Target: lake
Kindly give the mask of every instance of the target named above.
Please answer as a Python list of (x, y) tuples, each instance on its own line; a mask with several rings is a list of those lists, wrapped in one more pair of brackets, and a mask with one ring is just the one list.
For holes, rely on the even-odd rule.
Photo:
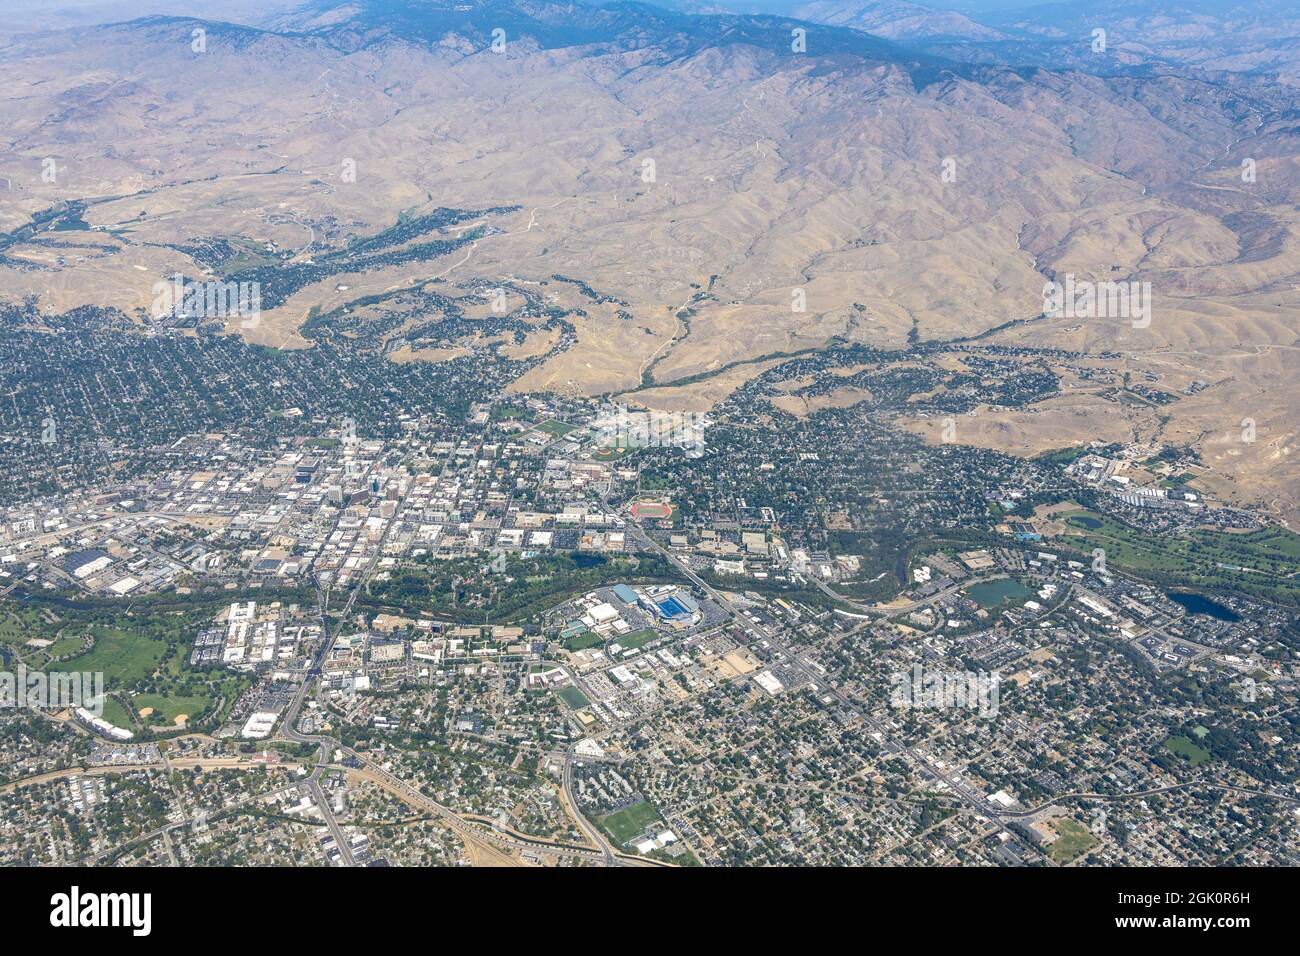
[(1029, 598), (1035, 593), (1013, 578), (1003, 578), (974, 585), (964, 591), (966, 596), (986, 609), (998, 607), (1007, 600)]
[(1167, 592), (1167, 597), (1184, 607), (1190, 614), (1208, 616), (1224, 621), (1233, 622), (1240, 620), (1240, 616), (1230, 608), (1218, 602), (1198, 594), (1187, 592)]

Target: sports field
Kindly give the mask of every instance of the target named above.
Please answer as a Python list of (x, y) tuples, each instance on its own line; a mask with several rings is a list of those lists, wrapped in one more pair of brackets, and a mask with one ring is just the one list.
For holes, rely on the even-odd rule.
[(647, 827), (662, 819), (654, 806), (644, 801), (640, 801), (623, 809), (600, 818), (600, 824), (619, 845), (625, 845), (628, 841), (642, 833)]
[(626, 650), (637, 649), (654, 640), (660, 636), (659, 632), (652, 629), (641, 629), (616, 638), (616, 643)]
[(1068, 863), (1084, 853), (1098, 842), (1090, 832), (1074, 820), (1063, 818), (1056, 822), (1058, 838), (1052, 845), (1049, 853), (1053, 860), (1059, 864)]
[(1186, 736), (1179, 735), (1168, 738), (1163, 746), (1173, 753), (1189, 761), (1192, 767), (1196, 767), (1210, 759), (1210, 752), (1201, 747)]
[(542, 423), (536, 426), (535, 429), (557, 438), (562, 437), (577, 429), (578, 426), (557, 420), (553, 419)]
[(645, 518), (661, 520), (671, 518), (675, 507), (669, 503), (660, 501), (637, 501), (631, 506), (630, 511), (633, 517), (640, 519)]
[(588, 706), (590, 702), (580, 689), (575, 686), (567, 686), (560, 690), (558, 693), (562, 700), (572, 708), (576, 710)]

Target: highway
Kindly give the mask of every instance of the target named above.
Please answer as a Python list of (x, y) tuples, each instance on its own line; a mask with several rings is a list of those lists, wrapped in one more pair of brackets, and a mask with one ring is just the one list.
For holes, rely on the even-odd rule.
[(599, 848), (606, 866), (623, 865), (617, 861), (616, 852), (596, 827), (590, 823), (582, 812), (573, 789), (573, 769), (576, 745), (567, 750), (564, 756), (564, 761), (562, 782), (564, 795), (573, 816), (588, 839)]
[(355, 866), (355, 861), (348, 841), (332, 811), (327, 798), (319, 784), (319, 778), (322, 772), (322, 766), (318, 766), (307, 781), (307, 785), (313, 800), (336, 844), (343, 866)]

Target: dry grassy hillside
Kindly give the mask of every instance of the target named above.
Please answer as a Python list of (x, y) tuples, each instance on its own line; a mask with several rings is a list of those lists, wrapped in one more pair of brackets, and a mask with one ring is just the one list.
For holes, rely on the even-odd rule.
[[(906, 60), (819, 50), (816, 30), (804, 55), (756, 42), (701, 44), (667, 55), (651, 38), (570, 46), (512, 38), (498, 55), (468, 34), (419, 43), (382, 31), (273, 33), (180, 20), (155, 21), (17, 38), (0, 47), (0, 227), (13, 235), (44, 209), (82, 200), (91, 231), (31, 232), (0, 250), (0, 297), (60, 311), (91, 302), (143, 318), (160, 277), (206, 273), (183, 246), (221, 236), (301, 262), (436, 207), (519, 209), (448, 230), (449, 237), (486, 224), (481, 237), (447, 257), (335, 276), (299, 289), (242, 334), (273, 346), (309, 346), (299, 330), (311, 312), (435, 280), (464, 288), (478, 282), (540, 283), (557, 274), (582, 281), (605, 302), (564, 289), (555, 300), (583, 306), (576, 343), (527, 375), (517, 388), (577, 386), (594, 395), (655, 383), (638, 397), (676, 406), (715, 401), (777, 356), (841, 339), (902, 347), (911, 339), (965, 338), (1040, 316), (1044, 281), (1065, 276), (1151, 283), (1154, 316), (1148, 328), (1107, 320), (1041, 320), (994, 333), (996, 342), (1124, 355), (1127, 369), (1208, 381), (1215, 387), (1166, 408), (1142, 427), (1200, 446), (1245, 499), (1295, 494), (1296, 474), (1287, 449), (1294, 436), (1300, 228), (1300, 141), (1290, 94), (1265, 78), (1099, 77), (1077, 72), (921, 69)], [(1270, 430), (1269, 457), (1216, 451), (1219, 432), (1249, 414)], [(1013, 449), (1062, 444), (1051, 426), (991, 428), (987, 441)], [(192, 30), (207, 29), (205, 51), (191, 49)], [(1243, 181), (1242, 160), (1252, 160), (1254, 181)]]

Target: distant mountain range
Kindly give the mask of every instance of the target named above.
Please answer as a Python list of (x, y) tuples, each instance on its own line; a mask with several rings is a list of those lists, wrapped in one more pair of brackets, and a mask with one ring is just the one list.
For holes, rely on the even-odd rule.
[(1119, 56), (1225, 71), (1277, 71), (1294, 82), (1300, 82), (1300, 6), (1292, 0), (1261, 0), (1252, 3), (1233, 0), (1071, 0), (1065, 3), (1043, 5), (983, 17), (984, 22), (1008, 35), (1041, 39), (1050, 45), (1039, 48), (1024, 46), (1049, 55), (1053, 44), (1075, 44), (1096, 29), (1106, 29), (1108, 45)]
[[(1294, 82), (1300, 82), (1300, 6), (1290, 0), (1263, 0), (1257, 4), (1230, 0), (1104, 0), (1022, 5), (1010, 10), (967, 14), (902, 0), (791, 0), (784, 11), (800, 19), (856, 29), (925, 50), (947, 59), (1113, 72), (1136, 65), (1197, 67), (1217, 71), (1275, 71)], [(696, 11), (771, 9), (771, 4), (744, 0), (679, 0), (672, 5)], [(1093, 30), (1105, 30), (1107, 53), (1099, 56), (1093, 49)]]
[(954, 11), (940, 10), (901, 0), (813, 0), (813, 2), (797, 4), (792, 12), (802, 19), (856, 29), (897, 40), (924, 40), (936, 38), (946, 38), (985, 42), (1007, 40), (1008, 35)]
[[(680, 52), (724, 41), (761, 40), (764, 33), (781, 31), (793, 20), (851, 29), (910, 47), (912, 56), (959, 62), (1074, 69), (1115, 73), (1138, 67), (1192, 67), (1213, 71), (1269, 71), (1300, 84), (1300, 7), (1291, 0), (1075, 0), (1044, 4), (1007, 2), (1010, 9), (959, 12), (904, 0), (664, 0), (654, 5), (634, 3), (423, 2), (419, 0), (55, 0), (34, 10), (28, 0), (0, 0), (0, 35), (131, 19), (132, 11), (151, 16), (193, 16), (275, 30), (337, 31), (337, 38), (363, 44), (386, 33), (435, 42), (453, 34), (481, 42), (485, 30), (502, 29), (514, 37), (529, 36), (545, 49), (600, 42), (628, 47), (649, 43)], [(837, 37), (822, 40), (852, 52), (889, 57), (888, 50), (861, 38)], [(1106, 31), (1106, 53), (1094, 51), (1094, 30)], [(682, 14), (710, 16), (711, 20), (684, 21)]]
[[(654, 48), (664, 61), (689, 56), (709, 48), (748, 45), (793, 56), (791, 30), (798, 23), (787, 17), (725, 13), (691, 14), (630, 0), (594, 5), (546, 0), (431, 0), (318, 0), (275, 22), (278, 29), (315, 32), (352, 48), (398, 39), (438, 44), (453, 40), (467, 41), (475, 48), (490, 45), (497, 30), (504, 39), (529, 41), (541, 49), (592, 48), (592, 52)], [(825, 31), (815, 42), (817, 55), (845, 54), (882, 62), (939, 63), (941, 58), (899, 46), (884, 39), (854, 30)]]

